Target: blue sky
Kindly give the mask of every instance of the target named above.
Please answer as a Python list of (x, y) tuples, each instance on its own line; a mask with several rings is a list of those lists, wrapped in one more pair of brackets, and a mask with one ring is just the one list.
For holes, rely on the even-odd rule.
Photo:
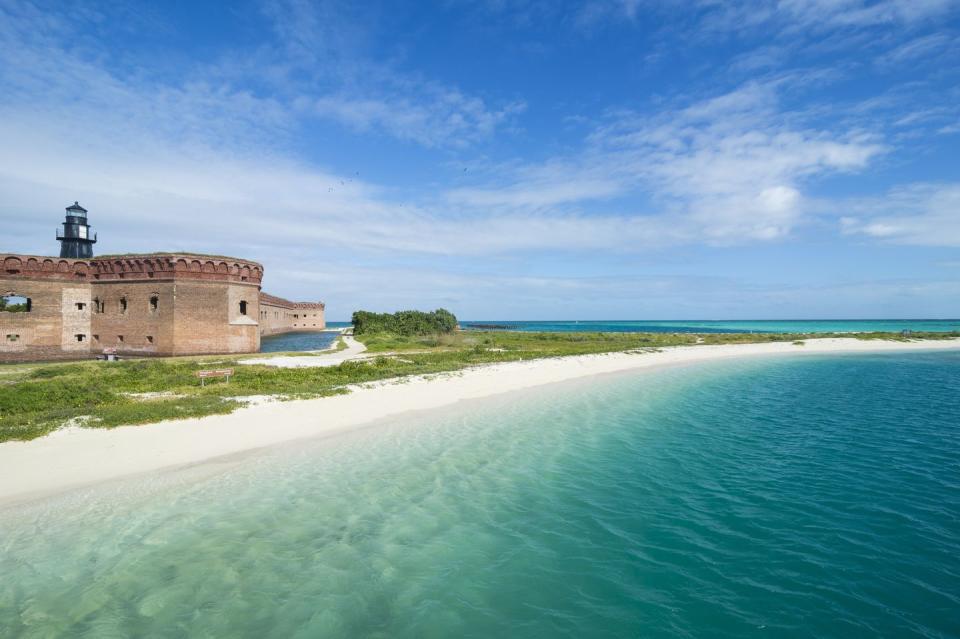
[(304, 1), (210, 3), (44, 2), (0, 0), (0, 251), (48, 254), (58, 251), (52, 235), (65, 206), (77, 199), (89, 210), (102, 253), (177, 250), (230, 254), (260, 260), (266, 267), (265, 289), (288, 298), (325, 300), (331, 319), (346, 319), (354, 309), (447, 308), (467, 319), (650, 319), (960, 317), (960, 2), (953, 0), (672, 0), (360, 2)]

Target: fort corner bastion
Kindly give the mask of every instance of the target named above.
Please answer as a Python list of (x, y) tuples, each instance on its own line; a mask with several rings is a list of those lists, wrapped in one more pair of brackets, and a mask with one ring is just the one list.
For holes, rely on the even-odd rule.
[(0, 253), (0, 362), (87, 358), (108, 351), (130, 356), (163, 356), (259, 352), (261, 337), (287, 332), (325, 330), (324, 303), (293, 302), (260, 292), (264, 266), (256, 262), (237, 258), (189, 253), (133, 254), (93, 257), (93, 246), (99, 240), (88, 222), (87, 210), (77, 202), (66, 208), (66, 216), (55, 236), (60, 243), (60, 257)]
[(0, 253), (0, 296), (22, 300), (19, 312), (0, 312), (0, 362), (85, 358), (113, 348), (120, 355), (151, 356), (245, 353), (259, 352), (261, 336), (297, 331), (317, 331), (325, 329), (324, 303), (297, 303), (260, 292), (264, 266), (248, 260), (183, 253), (112, 256), (78, 259)]

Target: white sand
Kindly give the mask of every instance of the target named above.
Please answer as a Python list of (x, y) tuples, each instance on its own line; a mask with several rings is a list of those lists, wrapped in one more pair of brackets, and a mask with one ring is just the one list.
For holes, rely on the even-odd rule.
[(804, 346), (782, 343), (678, 347), (651, 353), (621, 353), (514, 362), (473, 368), (456, 373), (383, 382), (353, 389), (349, 395), (302, 401), (255, 403), (230, 415), (111, 429), (66, 428), (34, 441), (0, 443), (0, 506), (25, 501), (107, 480), (191, 464), (293, 440), (332, 433), (409, 411), (437, 408), (462, 401), (599, 374), (738, 357), (769, 355), (951, 349), (960, 349), (960, 340), (901, 342), (860, 341), (853, 339), (809, 339)]

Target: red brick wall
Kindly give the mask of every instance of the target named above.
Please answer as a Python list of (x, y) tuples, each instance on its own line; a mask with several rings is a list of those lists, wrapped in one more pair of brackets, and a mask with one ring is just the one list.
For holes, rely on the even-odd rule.
[(264, 293), (260, 293), (260, 311), (259, 320), (261, 327), (261, 334), (265, 336), (294, 331), (320, 331), (325, 330), (325, 306), (321, 303), (293, 302)]
[[(294, 303), (259, 292), (264, 268), (255, 262), (184, 254), (135, 255), (79, 260), (0, 254), (0, 295), (15, 294), (32, 298), (31, 313), (0, 313), (0, 362), (89, 357), (111, 347), (121, 354), (141, 356), (259, 352), (261, 335), (302, 330), (324, 330), (325, 324), (323, 303)], [(240, 302), (246, 302), (245, 314), (241, 312)], [(121, 310), (121, 299), (127, 300), (125, 310)], [(156, 309), (150, 303), (154, 296), (157, 300)]]
[[(176, 284), (172, 281), (143, 282), (139, 281), (109, 281), (93, 283), (92, 288), (92, 298), (95, 310), (97, 300), (102, 304), (103, 312), (94, 312), (92, 319), (92, 347), (95, 353), (100, 353), (106, 348), (114, 348), (119, 353), (131, 355), (172, 355), (175, 351), (174, 337), (175, 295)], [(150, 303), (153, 297), (158, 298), (155, 311)], [(121, 299), (126, 300), (126, 311), (121, 310)]]
[[(259, 307), (257, 286), (243, 284), (223, 285), (218, 283), (196, 282), (178, 282), (176, 286), (176, 314), (174, 324), (174, 355), (210, 353), (239, 353), (259, 351), (259, 327), (257, 321)], [(245, 316), (240, 311), (240, 301), (247, 302)]]
[[(80, 300), (84, 292), (89, 297), (90, 284), (56, 281), (41, 281), (26, 279), (11, 281), (0, 278), (0, 295), (16, 295), (29, 298), (31, 302), (31, 312), (0, 312), (0, 361), (28, 361), (44, 359), (67, 359), (88, 356), (90, 351), (89, 306), (79, 311), (74, 305), (64, 310), (64, 291), (69, 288), (72, 293), (80, 293)], [(76, 342), (76, 334), (84, 335), (82, 342)], [(67, 303), (76, 297), (67, 295)]]

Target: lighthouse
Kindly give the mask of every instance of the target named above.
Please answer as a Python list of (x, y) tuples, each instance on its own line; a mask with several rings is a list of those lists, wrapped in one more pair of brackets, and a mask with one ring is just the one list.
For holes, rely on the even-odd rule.
[(61, 248), (60, 257), (71, 258), (93, 258), (93, 245), (97, 240), (96, 235), (90, 233), (90, 227), (87, 223), (87, 211), (75, 201), (73, 205), (66, 208), (66, 217), (63, 223), (63, 230), (57, 232), (57, 240), (61, 242)]

